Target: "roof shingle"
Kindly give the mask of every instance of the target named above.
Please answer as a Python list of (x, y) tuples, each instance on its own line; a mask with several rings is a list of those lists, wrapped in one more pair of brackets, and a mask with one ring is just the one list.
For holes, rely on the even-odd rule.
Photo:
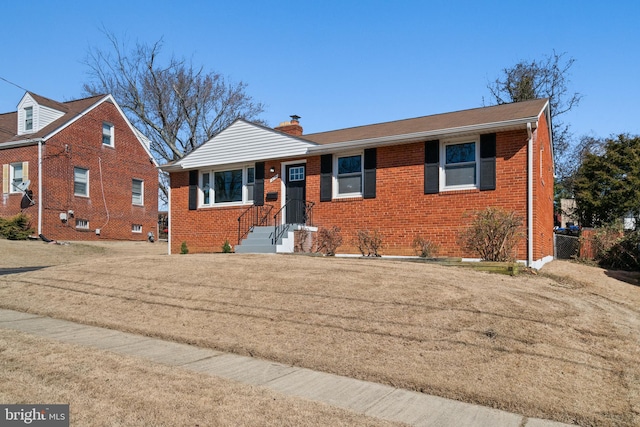
[(400, 135), (457, 128), (461, 127), (495, 123), (538, 117), (547, 103), (548, 99), (538, 99), (529, 101), (478, 108), (415, 118), (368, 125), (305, 135), (301, 138), (320, 144), (325, 144), (370, 139), (396, 135)]
[(41, 105), (49, 107), (65, 113), (63, 116), (36, 132), (23, 135), (17, 135), (17, 112), (13, 112), (0, 114), (0, 144), (5, 143), (40, 138), (44, 137), (61, 127), (84, 112), (99, 100), (105, 97), (105, 95), (99, 95), (62, 103), (31, 93), (29, 94)]

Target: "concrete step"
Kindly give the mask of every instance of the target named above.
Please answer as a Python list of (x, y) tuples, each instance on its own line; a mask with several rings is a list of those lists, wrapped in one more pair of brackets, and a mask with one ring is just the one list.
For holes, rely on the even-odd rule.
[[(255, 227), (235, 248), (235, 253), (277, 253), (277, 246), (272, 244), (272, 237), (274, 233), (274, 227), (269, 226), (267, 227)], [(280, 238), (277, 243), (277, 245), (283, 245), (283, 238), (288, 238), (290, 233), (286, 232)]]
[(254, 243), (243, 241), (242, 244), (235, 246), (235, 253), (276, 253), (276, 246), (271, 244), (270, 239), (268, 245), (261, 243)]

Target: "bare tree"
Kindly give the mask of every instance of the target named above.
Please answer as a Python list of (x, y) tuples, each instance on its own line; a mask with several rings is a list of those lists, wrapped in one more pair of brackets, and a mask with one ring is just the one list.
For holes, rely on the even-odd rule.
[(552, 55), (547, 56), (540, 60), (522, 61), (510, 68), (502, 69), (502, 76), (487, 85), (493, 101), (498, 104), (510, 103), (542, 98), (549, 98), (552, 126), (555, 159), (559, 174), (563, 175), (563, 164), (569, 148), (572, 136), (568, 125), (557, 118), (578, 106), (582, 96), (579, 92), (569, 92), (569, 72), (576, 59), (571, 58), (565, 59), (566, 52), (559, 54), (554, 51)]
[[(83, 85), (84, 92), (88, 95), (111, 93), (134, 126), (151, 140), (150, 149), (160, 163), (178, 160), (221, 131), (237, 118), (255, 120), (264, 110), (263, 104), (255, 101), (245, 91), (247, 86), (244, 82), (233, 83), (217, 72), (205, 72), (203, 67), (194, 67), (191, 62), (171, 55), (167, 61), (161, 61), (162, 38), (151, 45), (138, 43), (132, 48), (121, 42), (111, 33), (104, 31), (111, 47), (105, 51), (94, 47), (88, 51), (85, 63), (89, 68), (90, 82)], [(166, 184), (161, 182), (162, 191), (166, 197)]]

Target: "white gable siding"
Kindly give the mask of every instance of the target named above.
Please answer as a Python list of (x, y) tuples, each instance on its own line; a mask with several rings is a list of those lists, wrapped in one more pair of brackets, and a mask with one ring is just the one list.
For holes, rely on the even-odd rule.
[(309, 147), (316, 145), (314, 143), (302, 141), (294, 137), (275, 132), (242, 120), (238, 120), (186, 157), (177, 163), (186, 169), (242, 163), (305, 155)]
[[(38, 119), (37, 123), (34, 119), (34, 128), (37, 128), (39, 130), (45, 127), (54, 121), (58, 119), (64, 115), (64, 113), (54, 109), (47, 107), (39, 106), (38, 111)], [(35, 112), (36, 108), (34, 108), (34, 116)]]
[[(27, 92), (18, 105), (17, 116), (18, 124), (17, 122), (18, 135), (33, 133), (37, 131), (38, 109), (38, 105), (32, 97), (28, 94)], [(33, 125), (32, 129), (27, 131), (25, 128), (25, 107), (33, 107)]]
[[(65, 113), (51, 108), (39, 105), (27, 92), (18, 105), (17, 118), (18, 122), (17, 127), (19, 135), (34, 133), (38, 131), (64, 115)], [(32, 122), (32, 130), (25, 130), (25, 108), (29, 107), (33, 107)]]

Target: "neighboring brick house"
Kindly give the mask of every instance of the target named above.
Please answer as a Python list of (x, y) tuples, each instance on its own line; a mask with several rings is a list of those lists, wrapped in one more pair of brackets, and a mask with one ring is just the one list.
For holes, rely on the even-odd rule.
[[(525, 219), (526, 237), (517, 248), (517, 258), (536, 268), (553, 258), (553, 160), (548, 99), (541, 99), (305, 135), (296, 116), (272, 130), (240, 119), (180, 161), (160, 167), (170, 174), (170, 252), (177, 253), (184, 241), (191, 252), (218, 252), (226, 239), (236, 244), (247, 228), (244, 218), (265, 219), (269, 226), (304, 223), (317, 227), (340, 226), (344, 242), (337, 253), (359, 253), (352, 239), (358, 230), (378, 231), (383, 238), (383, 255), (414, 255), (412, 241), (418, 235), (439, 245), (439, 255), (477, 259), (477, 254), (467, 252), (459, 245), (458, 234), (468, 225), (470, 213), (492, 206), (514, 211)], [(243, 241), (237, 251), (249, 242)]]
[(61, 103), (27, 92), (20, 101), (16, 112), (0, 114), (0, 163), (2, 167), (2, 199), (0, 203), (0, 216), (9, 217), (22, 212), (28, 216), (36, 233), (53, 240), (145, 240), (150, 231), (157, 237), (158, 203), (158, 176), (157, 165), (149, 151), (148, 140), (131, 125), (111, 95), (103, 95)]

